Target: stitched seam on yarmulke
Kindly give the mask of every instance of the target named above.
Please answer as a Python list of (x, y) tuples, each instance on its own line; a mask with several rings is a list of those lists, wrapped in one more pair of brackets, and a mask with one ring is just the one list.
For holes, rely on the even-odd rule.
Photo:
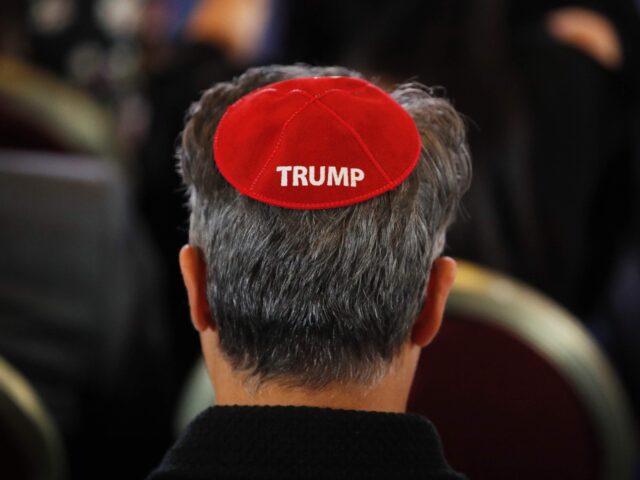
[[(283, 124), (279, 133), (277, 141), (262, 167), (250, 185), (249, 190), (253, 191), (256, 184), (258, 180), (264, 172), (277, 152), (283, 140), (286, 129), (293, 119), (312, 104), (317, 101), (317, 98), (313, 98), (305, 103), (288, 118)], [(299, 93), (303, 93), (301, 90)]]
[[(277, 142), (260, 170), (249, 187), (249, 191), (254, 191), (255, 186), (275, 156), (283, 141), (285, 130), (293, 119), (311, 105), (330, 93), (341, 91), (340, 89), (328, 89), (315, 95), (313, 95), (301, 89), (296, 89), (291, 91), (291, 93), (295, 92), (306, 96), (311, 99), (291, 115), (284, 123), (279, 133)], [(369, 85), (352, 90), (355, 91), (368, 86)]]
[[(331, 114), (348, 130), (364, 152), (370, 161), (388, 183), (392, 181), (386, 172), (375, 158), (364, 141), (354, 127), (345, 120), (331, 108), (324, 103), (320, 102), (318, 97), (316, 104), (317, 103), (324, 108)], [(364, 86), (350, 91), (350, 93), (366, 88), (370, 88), (369, 84)], [(309, 96), (312, 96), (308, 92), (302, 91)]]
[(352, 125), (350, 124), (332, 109), (320, 101), (315, 102), (322, 107), (335, 117), (337, 121), (341, 123), (351, 134), (375, 168), (379, 171), (387, 182), (391, 182), (391, 179), (378, 162), (362, 138)]

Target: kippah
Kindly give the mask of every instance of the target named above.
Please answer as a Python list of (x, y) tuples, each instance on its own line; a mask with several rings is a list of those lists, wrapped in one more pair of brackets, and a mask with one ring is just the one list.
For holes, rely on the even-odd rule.
[(420, 154), (421, 142), (419, 133), (413, 120), (405, 110), (383, 90), (362, 79), (347, 77), (313, 77), (287, 80), (271, 84), (247, 94), (227, 109), (219, 124), (214, 137), (214, 159), (223, 177), (242, 194), (270, 205), (295, 209), (328, 209), (359, 203), (397, 187), (415, 168)]

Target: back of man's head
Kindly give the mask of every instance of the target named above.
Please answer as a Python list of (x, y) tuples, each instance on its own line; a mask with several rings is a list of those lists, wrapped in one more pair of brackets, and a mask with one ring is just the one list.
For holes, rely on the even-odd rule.
[(233, 81), (214, 85), (191, 109), (179, 152), (180, 169), (190, 197), (190, 243), (202, 251), (206, 268), (206, 295), (223, 354), (233, 368), (261, 382), (274, 380), (285, 384), (314, 389), (337, 383), (371, 384), (383, 377), (409, 335), (424, 302), (430, 268), (444, 248), (446, 231), (454, 217), (458, 204), (470, 181), (470, 164), (464, 125), (456, 111), (446, 100), (432, 96), (429, 90), (418, 84), (401, 85), (389, 95), (410, 114), (418, 129), (422, 145), (418, 162), (412, 173), (394, 189), (359, 203), (328, 209), (291, 209), (269, 205), (241, 194), (219, 173), (211, 143), (221, 118), (228, 107), (252, 91), (269, 84), (293, 78), (336, 76), (359, 77), (358, 73), (338, 67), (272, 66), (251, 69)]

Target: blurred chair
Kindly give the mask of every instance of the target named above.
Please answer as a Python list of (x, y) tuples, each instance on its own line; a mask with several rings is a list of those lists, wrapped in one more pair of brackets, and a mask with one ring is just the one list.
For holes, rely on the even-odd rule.
[(611, 366), (585, 329), (562, 308), (524, 285), (472, 265), (461, 263), (442, 329), (434, 343), (423, 351), (407, 408), (432, 420), (441, 434), (447, 458), (455, 469), (463, 472), (473, 479), (631, 479), (636, 454), (633, 421), (626, 399)]
[(63, 448), (56, 427), (34, 391), (24, 378), (0, 356), (0, 478), (20, 480), (61, 480), (66, 478)]
[(70, 475), (74, 478), (110, 478), (126, 469), (129, 478), (140, 478), (150, 469), (164, 451), (170, 438), (169, 393), (173, 379), (165, 303), (159, 288), (161, 281), (154, 252), (132, 208), (121, 169), (108, 160), (85, 156), (0, 150), (0, 354), (13, 364), (34, 386), (59, 426), (68, 454)]
[(123, 152), (117, 140), (115, 124), (109, 113), (81, 91), (76, 89), (53, 76), (39, 69), (12, 58), (0, 56), (0, 148), (88, 154), (111, 158), (121, 158)]

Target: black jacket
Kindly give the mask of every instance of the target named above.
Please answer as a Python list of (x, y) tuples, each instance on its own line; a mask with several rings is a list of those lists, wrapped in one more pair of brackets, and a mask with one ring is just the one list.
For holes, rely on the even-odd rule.
[(430, 422), (418, 415), (300, 407), (261, 407), (219, 406), (207, 409), (194, 420), (166, 455), (158, 468), (149, 476), (147, 480), (184, 479), (350, 479), (358, 478), (380, 479), (464, 479), (462, 475), (455, 473), (446, 462), (436, 430)]

